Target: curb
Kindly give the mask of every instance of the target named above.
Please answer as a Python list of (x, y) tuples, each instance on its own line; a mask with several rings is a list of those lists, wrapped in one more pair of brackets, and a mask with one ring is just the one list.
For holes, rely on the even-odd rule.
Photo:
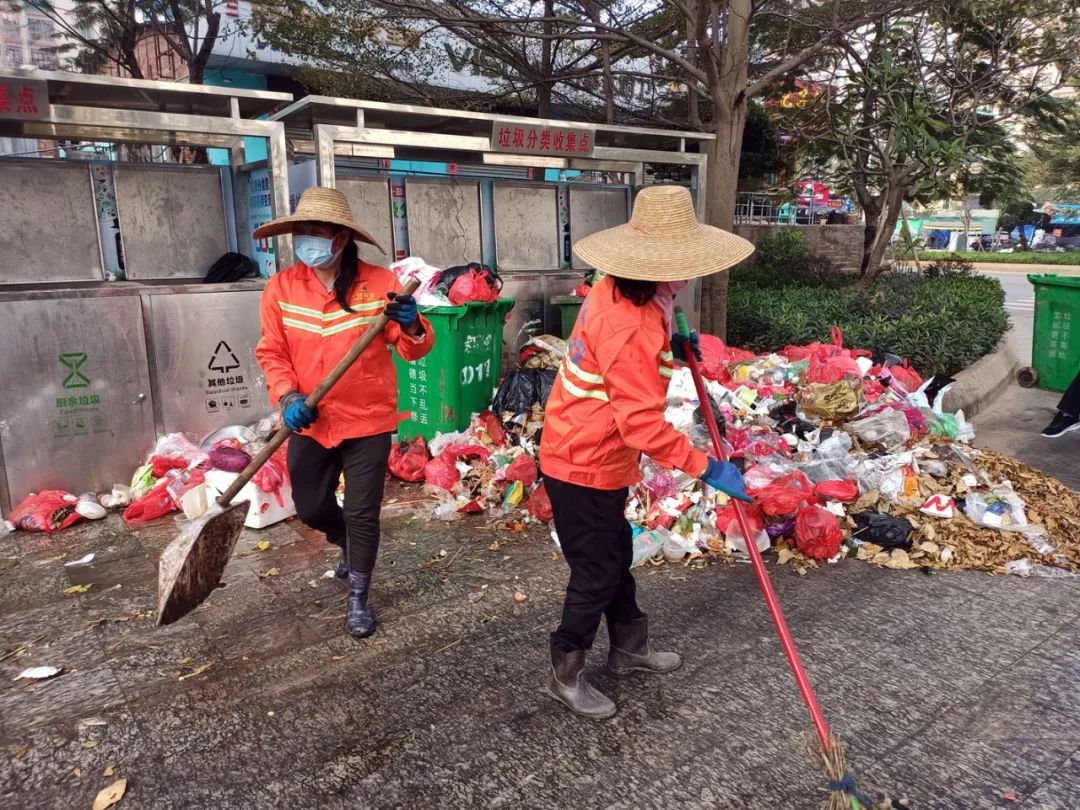
[(947, 413), (962, 410), (968, 420), (992, 401), (1012, 382), (1021, 362), (1010, 341), (1011, 329), (1001, 340), (996, 351), (981, 358), (970, 366), (955, 375), (956, 384), (944, 397), (942, 407)]

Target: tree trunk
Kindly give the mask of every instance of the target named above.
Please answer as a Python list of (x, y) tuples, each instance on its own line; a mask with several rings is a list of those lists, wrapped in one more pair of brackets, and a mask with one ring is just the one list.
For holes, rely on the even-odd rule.
[(864, 251), (861, 277), (855, 286), (859, 289), (866, 290), (870, 288), (882, 272), (884, 256), (890, 242), (902, 209), (903, 199), (906, 189), (890, 189), (886, 194), (885, 200), (877, 206), (876, 216), (871, 219), (870, 212), (866, 212), (867, 220), (864, 238)]
[[(706, 209), (703, 219), (704, 223), (733, 232), (736, 203), (740, 155), (747, 112), (746, 101), (740, 101), (733, 106), (729, 103), (714, 103), (716, 140), (707, 143)], [(728, 282), (728, 272), (722, 272), (705, 278), (702, 284), (701, 331), (725, 338)]]

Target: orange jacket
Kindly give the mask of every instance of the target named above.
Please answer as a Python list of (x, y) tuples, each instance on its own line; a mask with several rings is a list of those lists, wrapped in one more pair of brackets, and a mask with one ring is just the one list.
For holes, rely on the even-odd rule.
[(595, 285), (585, 300), (568, 342), (568, 349), (547, 402), (540, 451), (541, 469), (555, 479), (603, 490), (620, 489), (641, 480), (639, 465), (642, 451), (664, 467), (677, 468), (696, 477), (706, 471), (707, 457), (692, 447), (688, 438), (664, 419), (667, 387), (673, 372), (673, 357), (661, 307), (652, 301), (641, 308), (620, 296), (609, 276)]
[[(402, 289), (398, 279), (388, 269), (361, 262), (358, 278), (348, 295), (353, 314), (341, 309), (332, 290), (328, 292), (309, 267), (300, 262), (270, 278), (261, 297), (261, 338), (254, 353), (265, 375), (271, 402), (274, 406), (290, 389), (309, 395), (383, 311), (388, 301), (386, 293)], [(317, 421), (303, 433), (326, 447), (335, 447), (345, 440), (397, 430), (397, 373), (389, 350), (392, 344), (402, 358), (410, 362), (428, 354), (435, 340), (430, 323), (421, 316), (422, 336), (415, 338), (405, 334), (397, 323), (391, 322), (319, 404)]]

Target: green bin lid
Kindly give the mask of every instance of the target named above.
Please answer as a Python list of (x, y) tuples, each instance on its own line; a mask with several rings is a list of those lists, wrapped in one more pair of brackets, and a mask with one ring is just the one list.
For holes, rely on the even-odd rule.
[(1074, 289), (1080, 289), (1080, 276), (1070, 276), (1055, 274), (1028, 274), (1027, 278), (1034, 286), (1045, 285), (1064, 287)]

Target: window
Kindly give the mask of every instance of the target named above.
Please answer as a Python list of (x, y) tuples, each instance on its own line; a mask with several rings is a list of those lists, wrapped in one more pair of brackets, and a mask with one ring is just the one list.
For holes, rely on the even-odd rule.
[(4, 40), (15, 42), (21, 42), (22, 37), (18, 23), (14, 20), (8, 17), (4, 17), (2, 21), (2, 32)]
[(51, 20), (36, 18), (29, 18), (28, 23), (30, 41), (34, 42), (51, 41), (54, 35), (54, 27)]
[(21, 48), (17, 47), (6, 47), (0, 50), (0, 66), (11, 68), (17, 68), (21, 63)]
[(53, 69), (58, 67), (58, 61), (55, 53), (46, 48), (31, 48), (31, 62), (36, 66), (45, 69)]

